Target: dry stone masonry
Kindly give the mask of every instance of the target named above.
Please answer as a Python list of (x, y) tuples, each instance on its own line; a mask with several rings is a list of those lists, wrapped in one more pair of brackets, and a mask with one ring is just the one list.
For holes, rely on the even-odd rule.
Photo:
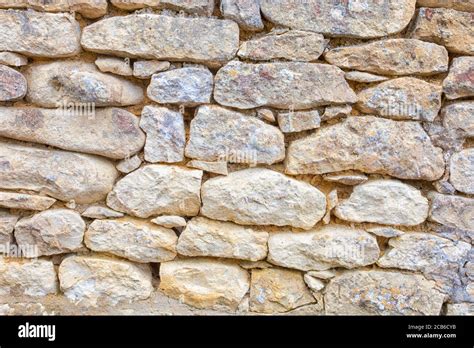
[(474, 19), (474, 2), (463, 0), (68, 0), (0, 0), (0, 314), (164, 314), (474, 315)]

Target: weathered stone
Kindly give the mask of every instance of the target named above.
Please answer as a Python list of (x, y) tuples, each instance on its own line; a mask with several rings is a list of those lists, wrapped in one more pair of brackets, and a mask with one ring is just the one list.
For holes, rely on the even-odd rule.
[(132, 76), (133, 71), (128, 60), (112, 57), (100, 57), (95, 60), (95, 64), (99, 69), (100, 71), (104, 72), (108, 72), (119, 75), (124, 76)]
[(449, 316), (474, 316), (474, 303), (462, 303), (450, 304), (448, 303), (446, 307), (446, 315)]
[(106, 195), (111, 189), (118, 175), (112, 163), (104, 159), (93, 156), (18, 144), (0, 142), (0, 188), (7, 189), (25, 189), (43, 193), (66, 202), (74, 200), (78, 203), (90, 203), (104, 199)]
[(215, 78), (214, 98), (220, 104), (241, 109), (249, 109), (262, 106), (267, 106), (282, 109), (291, 109), (295, 110), (306, 109), (323, 105), (353, 103), (357, 101), (357, 97), (344, 78), (344, 72), (338, 68), (327, 64), (317, 64), (297, 62), (250, 64), (237, 61), (233, 61), (219, 70)]
[(374, 0), (362, 2), (358, 1), (342, 2), (338, 0), (321, 0), (301, 1), (285, 0), (281, 1), (267, 0), (261, 0), (261, 9), (264, 17), (273, 23), (288, 27), (321, 33), (329, 36), (342, 37), (371, 38), (386, 36), (400, 32), (408, 25), (415, 11), (416, 0), (387, 0), (382, 3)]
[(431, 192), (429, 197), (431, 201), (430, 219), (443, 225), (456, 228), (470, 231), (474, 231), (474, 199), (466, 198), (458, 196), (447, 195), (439, 194), (435, 192)]
[(302, 273), (297, 271), (273, 268), (271, 269), (253, 269), (251, 273), (250, 302), (250, 310), (254, 312), (267, 313), (280, 313), (288, 311), (307, 304), (316, 302), (304, 282)]
[(278, 124), (283, 133), (299, 132), (301, 131), (319, 128), (321, 120), (318, 110), (313, 111), (296, 111), (284, 113), (278, 113)]
[(5, 65), (18, 67), (23, 66), (28, 64), (28, 59), (22, 55), (11, 52), (0, 52), (0, 64), (4, 64)]
[(36, 257), (44, 255), (53, 255), (71, 252), (79, 250), (83, 246), (82, 242), (86, 226), (85, 222), (77, 212), (66, 209), (52, 209), (35, 214), (31, 217), (20, 219), (16, 225), (14, 234), (18, 246), (23, 250), (29, 250), (29, 246), (35, 246), (35, 251), (31, 253), (27, 253), (26, 257)]
[(389, 225), (395, 225), (412, 226), (420, 224), (424, 222), (428, 216), (429, 206), (428, 200), (422, 195), (420, 191), (411, 186), (396, 180), (373, 180), (355, 187), (353, 192), (349, 198), (341, 202), (335, 209), (335, 215), (341, 219), (354, 222), (370, 222)]
[(0, 249), (3, 245), (7, 245), (13, 241), (13, 233), (14, 227), (19, 217), (16, 215), (11, 214), (6, 210), (0, 208)]
[(249, 276), (247, 272), (236, 264), (225, 261), (215, 261), (208, 259), (197, 258), (188, 260), (178, 260), (162, 263), (160, 266), (160, 288), (166, 295), (180, 300), (189, 305), (199, 308), (206, 308), (230, 310), (236, 310), (239, 304), (249, 289)]
[(325, 181), (334, 182), (340, 184), (351, 186), (353, 186), (361, 184), (367, 181), (368, 177), (365, 175), (360, 173), (349, 171), (348, 172), (334, 173), (324, 175), (323, 177)]
[(453, 59), (447, 78), (443, 81), (443, 90), (447, 98), (451, 100), (466, 97), (470, 97), (474, 96), (474, 57), (459, 57)]
[(157, 226), (142, 220), (127, 217), (122, 219), (114, 220), (94, 220), (89, 227), (85, 235), (84, 241), (87, 247), (92, 250), (98, 252), (104, 252), (125, 258), (135, 262), (146, 263), (155, 263), (173, 260), (176, 256), (176, 245), (178, 238), (173, 230)]
[(466, 149), (460, 152), (455, 154), (451, 157), (450, 168), (450, 182), (458, 191), (469, 194), (474, 194), (474, 148)]
[(386, 238), (390, 238), (397, 237), (404, 235), (405, 232), (402, 231), (391, 227), (373, 227), (371, 228), (367, 228), (366, 231), (378, 236)]
[(348, 80), (357, 82), (362, 83), (367, 83), (382, 82), (388, 80), (389, 78), (385, 76), (381, 76), (369, 73), (357, 71), (351, 71), (345, 73), (345, 78)]
[(177, 250), (179, 254), (187, 256), (203, 256), (220, 257), (253, 261), (264, 260), (267, 255), (267, 247), (268, 233), (261, 231), (227, 222), (215, 221), (200, 217), (196, 217), (191, 220), (181, 234), (178, 241)]
[(215, 4), (214, 3), (215, 0), (146, 0), (111, 0), (111, 3), (115, 6), (121, 9), (132, 10), (149, 7), (160, 9), (169, 9), (177, 11), (182, 11), (193, 14), (207, 15), (210, 16), (213, 12)]
[(22, 98), (26, 95), (27, 89), (27, 82), (24, 76), (19, 72), (15, 70), (4, 65), (0, 65), (0, 102), (10, 101), (14, 101)]
[(334, 271), (330, 270), (324, 270), (322, 271), (310, 271), (306, 273), (308, 275), (314, 278), (316, 278), (324, 280), (328, 280), (333, 278), (337, 275), (336, 274)]
[(474, 137), (474, 102), (470, 101), (463, 102), (459, 102), (450, 104), (443, 108), (441, 112), (444, 127), (453, 130), (459, 130), (469, 137)]
[(433, 7), (452, 8), (456, 10), (463, 11), (474, 12), (474, 3), (468, 0), (469, 1), (463, 0), (417, 0), (417, 4), (420, 6), (427, 7)]
[(433, 146), (429, 137), (418, 122), (399, 122), (371, 116), (350, 117), (340, 123), (321, 129), (311, 136), (292, 142), (288, 149), (286, 172), (290, 174), (322, 174), (347, 170), (358, 170), (368, 173), (376, 173), (385, 174), (404, 179), (427, 180), (433, 181), (441, 177), (444, 172), (444, 161), (441, 149)]
[(57, 291), (57, 279), (54, 264), (50, 261), (39, 259), (32, 260), (20, 259), (11, 259), (0, 257), (0, 295), (5, 296), (9, 295), (16, 296), (26, 295), (29, 296), (45, 296), (49, 294), (55, 294)]
[(359, 70), (378, 74), (389, 75), (409, 75), (413, 74), (424, 75), (430, 75), (448, 71), (448, 51), (442, 46), (414, 39), (389, 39), (360, 45), (335, 48), (326, 53), (325, 57), (328, 62), (342, 68)]
[(380, 83), (380, 84), (374, 87), (366, 89), (359, 93), (357, 107), (363, 112), (370, 114), (380, 115), (389, 118), (399, 120), (418, 120), (431, 122), (436, 118), (441, 108), (441, 104), (442, 86), (435, 85), (416, 78), (404, 77)]
[(57, 200), (50, 197), (35, 195), (4, 191), (0, 191), (0, 207), (15, 209), (34, 210), (40, 211), (45, 210), (51, 207)]
[(331, 219), (331, 213), (333, 209), (337, 206), (339, 200), (338, 196), (338, 192), (337, 189), (335, 189), (330, 191), (327, 195), (327, 202), (326, 213), (323, 219), (323, 223), (326, 225), (330, 223)]
[(113, 210), (103, 206), (98, 205), (94, 205), (87, 208), (81, 215), (85, 217), (96, 219), (118, 218), (122, 217), (125, 215), (123, 213), (117, 212)]
[(439, 315), (442, 307), (445, 296), (435, 289), (434, 282), (426, 280), (423, 276), (419, 275), (394, 272), (371, 270), (373, 271), (355, 271), (347, 272), (333, 279), (326, 288), (324, 298), (326, 314), (331, 315)]
[(252, 31), (256, 31), (264, 29), (264, 25), (261, 17), (260, 10), (260, 4), (259, 0), (221, 0), (220, 5), (220, 10), (224, 18), (230, 19), (236, 22), (245, 30)]
[(248, 59), (258, 61), (264, 61), (276, 59), (282, 59), (294, 61), (315, 61), (320, 57), (329, 41), (323, 35), (311, 32), (295, 30), (285, 31), (276, 31), (261, 37), (244, 42), (239, 49), (238, 56), (244, 59)]
[(274, 171), (261, 168), (255, 168), (234, 172), (225, 177), (218, 177), (210, 179), (202, 185), (202, 205), (201, 214), (212, 219), (234, 222), (245, 225), (261, 225), (292, 226), (310, 230), (324, 216), (326, 209), (326, 199), (324, 193), (307, 183), (301, 182)]
[(135, 170), (141, 166), (142, 160), (136, 155), (133, 156), (129, 158), (126, 158), (119, 162), (116, 166), (117, 170), (123, 173), (127, 173), (127, 174)]
[(107, 205), (113, 209), (119, 211), (138, 217), (145, 218), (155, 215), (165, 214), (169, 214), (189, 216), (194, 216), (198, 214), (201, 203), (200, 197), (201, 181), (203, 172), (199, 170), (195, 170), (167, 165), (147, 165), (131, 173), (119, 180), (107, 198)]
[(429, 8), (422, 8), (417, 11), (417, 16), (412, 26), (410, 36), (413, 38), (435, 43), (446, 47), (451, 52), (459, 54), (465, 54), (470, 55), (474, 54), (474, 35), (473, 20), (470, 12), (462, 12), (450, 9), (439, 8), (435, 9)]
[(107, 13), (107, 0), (70, 0), (66, 1), (60, 0), (51, 0), (47, 1), (41, 0), (0, 0), (0, 8), (30, 8), (38, 11), (55, 12), (77, 12), (87, 18), (99, 18)]
[[(149, 14), (135, 14), (127, 16), (110, 17), (94, 23), (84, 28), (81, 40), (83, 48), (90, 51), (128, 57), (126, 56), (154, 59), (163, 59), (175, 61), (202, 62), (212, 65), (221, 65), (234, 57), (238, 49), (239, 41), (239, 27), (234, 21), (205, 18), (186, 18)], [(143, 30), (144, 27), (151, 28), (151, 30)]]
[(187, 106), (197, 106), (195, 105), (210, 103), (213, 89), (213, 75), (207, 68), (197, 67), (185, 67), (159, 73), (152, 76), (151, 82), (147, 90), (147, 94), (150, 99), (158, 103), (165, 104), (179, 104)]
[(138, 126), (139, 119), (134, 115), (123, 109), (115, 108), (79, 110), (65, 108), (53, 109), (27, 108), (0, 107), (0, 136), (26, 141), (50, 145), (66, 150), (95, 154), (116, 159), (120, 159), (134, 154), (142, 149), (145, 142), (145, 136)]
[(189, 167), (199, 169), (207, 172), (224, 175), (228, 175), (228, 171), (227, 162), (222, 161), (214, 162), (202, 161), (196, 160), (192, 160), (185, 164)]
[(107, 106), (123, 106), (139, 104), (143, 101), (144, 97), (143, 91), (141, 87), (123, 78), (100, 72), (94, 64), (78, 61), (58, 61), (51, 63), (35, 64), (28, 67), (25, 73), (28, 81), (28, 87), (27, 100), (40, 106), (47, 107), (60, 107), (65, 104), (72, 103), (80, 105), (83, 104), (92, 104), (96, 107)]
[(27, 56), (57, 58), (74, 56), (80, 52), (80, 28), (79, 23), (75, 20), (73, 15), (64, 13), (56, 14), (26, 11), (0, 10), (0, 51), (8, 51), (20, 53)]
[(340, 105), (342, 106), (336, 105), (338, 106), (330, 106), (326, 107), (323, 116), (321, 117), (321, 121), (326, 121), (330, 120), (344, 117), (348, 117), (351, 114), (352, 110), (352, 106), (350, 105)]
[(325, 283), (318, 279), (311, 276), (310, 274), (306, 273), (304, 276), (304, 280), (307, 286), (314, 292), (318, 292), (322, 290), (325, 286)]
[(270, 123), (275, 123), (276, 121), (273, 111), (269, 109), (265, 108), (262, 108), (257, 110), (257, 117), (261, 119)]
[(152, 219), (151, 222), (155, 224), (169, 228), (185, 227), (187, 224), (186, 220), (182, 217), (178, 216), (159, 216), (159, 217)]
[(165, 61), (147, 60), (149, 61), (144, 60), (140, 60), (133, 63), (133, 76), (140, 79), (149, 79), (155, 73), (168, 70), (170, 67), (170, 62)]
[(144, 130), (147, 135), (144, 151), (145, 160), (152, 163), (161, 162), (171, 163), (184, 161), (184, 150), (186, 139), (183, 116), (180, 112), (177, 112), (164, 107), (145, 106), (142, 111), (140, 122), (140, 127)]
[(277, 128), (251, 116), (217, 106), (200, 106), (191, 123), (190, 136), (187, 144), (185, 153), (187, 157), (208, 161), (223, 161), (235, 163), (247, 163), (254, 164), (261, 163), (270, 164), (282, 161), (285, 157), (284, 135)]
[(126, 261), (118, 259), (100, 256), (71, 256), (62, 261), (59, 268), (59, 274), (60, 286), (66, 297), (73, 302), (88, 306), (97, 306), (103, 303), (109, 305), (114, 305), (123, 301), (129, 302), (147, 299), (153, 291), (151, 270), (148, 265), (139, 265)]
[(241, 260), (238, 265), (245, 269), (255, 269), (253, 268), (262, 269), (272, 268), (275, 266), (265, 261), (255, 261)]

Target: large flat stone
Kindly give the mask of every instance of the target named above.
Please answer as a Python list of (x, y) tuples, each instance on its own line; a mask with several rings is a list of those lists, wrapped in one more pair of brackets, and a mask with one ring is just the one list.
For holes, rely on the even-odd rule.
[(450, 8), (461, 11), (474, 12), (474, 2), (467, 0), (417, 0), (417, 4), (420, 6), (438, 8), (438, 7), (445, 8)]
[(447, 78), (443, 81), (443, 90), (447, 98), (451, 100), (461, 98), (474, 96), (474, 57), (458, 57), (453, 59)]
[(0, 8), (27, 8), (39, 11), (52, 12), (76, 12), (87, 18), (97, 18), (107, 14), (107, 0), (50, 0), (46, 1), (42, 0), (0, 0)]
[(143, 0), (111, 0), (111, 3), (116, 7), (127, 10), (132, 10), (150, 7), (158, 9), (170, 9), (176, 11), (182, 11), (193, 14), (206, 15), (210, 16), (213, 12), (215, 5), (215, 0)]
[(14, 69), (8, 67), (4, 65), (0, 65), (0, 102), (15, 101), (21, 99), (26, 95), (27, 89), (27, 82), (24, 76), (19, 72)]
[(0, 191), (0, 207), (15, 209), (20, 209), (40, 211), (45, 210), (51, 207), (56, 201), (56, 200), (50, 197), (44, 196), (27, 194), (12, 192), (4, 191)]

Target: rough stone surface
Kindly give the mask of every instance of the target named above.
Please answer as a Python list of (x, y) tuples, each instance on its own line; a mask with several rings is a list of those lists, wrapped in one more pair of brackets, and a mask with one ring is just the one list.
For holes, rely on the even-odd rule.
[(359, 93), (357, 107), (362, 111), (368, 114), (380, 115), (389, 118), (399, 120), (415, 120), (432, 122), (437, 116), (441, 107), (442, 86), (432, 84), (416, 78), (408, 77), (405, 77), (383, 82), (374, 87), (366, 89)]
[(208, 308), (230, 310), (236, 310), (239, 304), (249, 289), (249, 276), (247, 272), (236, 264), (224, 261), (220, 262), (208, 259), (197, 258), (190, 260), (178, 260), (162, 263), (160, 267), (160, 288), (166, 295), (198, 308)]
[(448, 71), (448, 51), (443, 47), (435, 44), (413, 39), (388, 39), (359, 45), (336, 48), (331, 50), (325, 54), (325, 59), (330, 63), (339, 67), (349, 69), (354, 69), (384, 75), (408, 75), (412, 74), (423, 75), (430, 75)]
[(350, 171), (346, 171), (348, 172), (335, 173), (327, 174), (323, 176), (325, 181), (333, 182), (345, 185), (352, 186), (358, 185), (363, 183), (367, 181), (368, 179), (369, 178), (365, 175), (357, 172)]
[(309, 184), (295, 180), (277, 172), (266, 169), (256, 168), (234, 172), (225, 177), (219, 177), (208, 180), (202, 185), (202, 203), (201, 214), (212, 219), (234, 222), (245, 225), (263, 225), (292, 226), (310, 230), (325, 215), (326, 207), (326, 199), (323, 193)]
[(220, 9), (223, 17), (234, 21), (238, 23), (244, 30), (255, 31), (262, 30), (264, 27), (260, 12), (260, 0), (221, 0), (220, 5)]
[(24, 76), (19, 72), (14, 69), (8, 67), (4, 65), (0, 65), (0, 102), (11, 101), (15, 101), (21, 99), (26, 95), (27, 89), (27, 82)]
[(133, 76), (140, 79), (149, 79), (153, 74), (170, 69), (170, 63), (166, 61), (146, 60), (140, 60), (133, 63)]
[(122, 172), (127, 174), (135, 170), (141, 166), (142, 160), (136, 155), (133, 156), (129, 158), (126, 158), (117, 163), (116, 167), (118, 171)]
[(454, 315), (455, 316), (461, 316), (459, 315), (466, 316), (473, 316), (474, 314), (474, 304), (472, 303), (458, 303), (454, 304), (447, 304), (446, 309), (446, 315), (450, 316)]
[(145, 160), (152, 163), (161, 162), (171, 163), (184, 161), (184, 150), (186, 138), (183, 116), (180, 112), (177, 112), (164, 107), (145, 106), (142, 111), (140, 122), (140, 127), (144, 130), (147, 135), (144, 151)]
[(151, 222), (155, 224), (169, 228), (186, 227), (187, 223), (185, 219), (179, 216), (159, 216), (159, 217), (152, 219)]
[(88, 218), (98, 219), (119, 218), (124, 216), (124, 214), (113, 210), (103, 206), (98, 205), (94, 205), (87, 208), (81, 215)]
[(318, 270), (326, 270), (335, 267), (353, 268), (370, 265), (376, 262), (379, 256), (380, 251), (375, 237), (360, 229), (352, 229), (348, 227), (340, 225), (331, 225), (305, 232), (290, 232), (272, 233), (269, 238), (268, 245), (269, 250), (268, 261), (279, 266), (298, 269), (303, 271)]
[(58, 0), (47, 1), (39, 0), (2, 0), (0, 3), (0, 8), (30, 8), (38, 11), (53, 12), (77, 12), (87, 18), (99, 18), (107, 13), (107, 0), (70, 0), (66, 1)]
[(0, 208), (0, 247), (3, 245), (7, 245), (13, 242), (13, 231), (16, 223), (19, 217), (10, 213), (6, 210)]
[(0, 107), (0, 136), (54, 146), (62, 149), (100, 155), (116, 159), (121, 159), (134, 154), (141, 150), (145, 142), (145, 136), (138, 126), (138, 118), (125, 110), (117, 108), (111, 108), (83, 111), (65, 108), (53, 109)]
[(321, 118), (321, 121), (326, 121), (344, 117), (348, 117), (351, 114), (352, 110), (352, 106), (350, 105), (337, 105), (335, 106), (330, 106), (326, 107), (324, 113)]
[(228, 175), (228, 171), (227, 162), (221, 161), (213, 162), (196, 160), (192, 160), (185, 164), (189, 167), (199, 169), (207, 172), (224, 175)]
[(474, 148), (466, 149), (460, 152), (453, 155), (450, 162), (450, 181), (453, 186), (459, 191), (468, 194), (474, 194)]
[(58, 107), (70, 103), (81, 104), (93, 103), (95, 107), (108, 106), (124, 106), (138, 104), (142, 102), (144, 98), (143, 90), (140, 86), (123, 78), (100, 72), (94, 64), (77, 61), (59, 61), (51, 63), (40, 63), (29, 66), (25, 74), (28, 81), (28, 88), (27, 99), (31, 102), (39, 106), (48, 107)]
[(349, 198), (339, 203), (335, 210), (335, 215), (341, 219), (356, 222), (368, 222), (391, 225), (398, 225), (411, 226), (420, 224), (424, 222), (428, 216), (429, 204), (427, 199), (422, 195), (420, 191), (411, 186), (395, 180), (373, 180), (355, 187), (353, 192)]
[(380, 271), (353, 271), (342, 274), (333, 279), (326, 288), (324, 297), (326, 314), (333, 315), (439, 315), (445, 295), (434, 289), (434, 283), (420, 275)]
[(459, 57), (453, 59), (449, 72), (449, 74), (443, 83), (443, 90), (447, 98), (451, 100), (466, 97), (470, 97), (474, 96), (474, 57)]
[(19, 54), (11, 52), (0, 52), (0, 64), (17, 67), (23, 66), (28, 64), (28, 59), (25, 57)]
[(381, 76), (369, 73), (357, 71), (349, 71), (351, 72), (346, 72), (345, 75), (346, 80), (354, 81), (356, 82), (363, 83), (367, 83), (382, 82), (387, 80), (390, 78), (383, 76)]
[(444, 172), (444, 162), (441, 149), (433, 146), (430, 139), (419, 123), (411, 122), (398, 122), (370, 116), (350, 117), (341, 123), (323, 128), (311, 136), (292, 142), (288, 149), (286, 168), (286, 172), (290, 174), (322, 174), (347, 170), (358, 170), (368, 173), (381, 173), (404, 179), (435, 180), (441, 177)]
[(95, 60), (95, 64), (99, 69), (100, 71), (104, 72), (108, 72), (119, 75), (124, 76), (132, 76), (133, 72), (129, 62), (123, 59), (112, 57), (100, 57)]
[(111, 3), (115, 6), (121, 9), (129, 10), (133, 10), (148, 7), (159, 9), (169, 9), (177, 11), (184, 11), (193, 14), (206, 15), (208, 16), (212, 14), (214, 9), (215, 4), (215, 0), (143, 0), (111, 0)]
[(325, 39), (323, 35), (307, 31), (293, 30), (273, 31), (269, 34), (246, 41), (242, 44), (238, 52), (239, 58), (260, 61), (264, 61), (277, 59), (281, 59), (295, 61), (315, 61), (320, 57), (329, 41)]
[(51, 207), (56, 201), (54, 198), (49, 197), (45, 196), (35, 195), (4, 191), (0, 191), (0, 207), (15, 209), (19, 209), (39, 211), (45, 210)]
[(373, 227), (371, 228), (367, 228), (366, 231), (378, 236), (386, 238), (390, 238), (397, 237), (401, 236), (405, 234), (403, 231), (390, 227)]
[(221, 105), (244, 109), (266, 106), (282, 109), (287, 109), (291, 108), (295, 110), (306, 109), (323, 105), (353, 103), (357, 101), (356, 95), (344, 79), (344, 72), (336, 67), (325, 64), (314, 64), (297, 62), (250, 64), (237, 61), (233, 61), (219, 70), (215, 78), (214, 98)]
[(291, 270), (273, 268), (271, 269), (253, 269), (251, 273), (250, 302), (250, 310), (255, 312), (266, 313), (283, 313), (301, 306), (316, 302), (304, 282), (302, 273), (297, 271)]
[(334, 271), (330, 270), (324, 270), (322, 271), (310, 271), (306, 273), (307, 275), (317, 279), (328, 280), (333, 278), (337, 275), (336, 274)]
[(265, 259), (267, 255), (267, 247), (268, 233), (261, 231), (227, 222), (216, 221), (201, 217), (196, 217), (191, 220), (181, 234), (178, 241), (177, 250), (179, 254), (187, 256), (200, 256), (221, 257), (235, 259), (254, 261)]
[(172, 230), (162, 227), (157, 226), (146, 221), (130, 218), (124, 218), (116, 220), (96, 220), (91, 223), (85, 235), (84, 241), (87, 247), (92, 250), (98, 252), (104, 252), (125, 258), (135, 262), (146, 263), (153, 262), (155, 263), (173, 260), (176, 255), (176, 245), (178, 238)]
[(474, 102), (470, 101), (463, 102), (459, 102), (450, 104), (442, 109), (441, 114), (443, 121), (443, 125), (448, 129), (455, 130), (459, 130), (469, 137), (474, 137)]
[(63, 260), (59, 268), (59, 277), (61, 289), (69, 300), (77, 304), (88, 306), (97, 306), (103, 304), (114, 305), (122, 301), (129, 302), (148, 298), (153, 291), (151, 270), (148, 265), (138, 265), (127, 261), (100, 256), (72, 256)]
[(301, 131), (319, 128), (321, 120), (318, 110), (313, 111), (300, 111), (284, 113), (278, 113), (278, 123), (281, 130), (285, 133), (299, 132)]
[(236, 163), (246, 163), (255, 164), (259, 163), (270, 164), (282, 161), (285, 156), (284, 138), (282, 133), (275, 127), (255, 118), (239, 112), (233, 111), (216, 106), (200, 106), (191, 123), (190, 134), (185, 153), (187, 157), (207, 161), (224, 161)]
[[(239, 28), (235, 22), (228, 20), (221, 20), (206, 18), (183, 18), (151, 14), (136, 14), (132, 15), (107, 18), (92, 24), (84, 28), (81, 40), (83, 48), (90, 51), (128, 57), (129, 56), (162, 60), (200, 62), (212, 65), (220, 65), (233, 58), (238, 50), (239, 40)], [(142, 30), (148, 26), (151, 30)]]
[(200, 197), (201, 181), (203, 172), (199, 170), (188, 169), (175, 166), (159, 165), (147, 165), (131, 173), (119, 180), (107, 198), (107, 205), (113, 209), (119, 211), (138, 217), (145, 218), (155, 215), (164, 214), (170, 214), (190, 216), (194, 216), (198, 214), (201, 202)]
[(66, 202), (73, 200), (77, 203), (90, 203), (102, 200), (111, 189), (118, 175), (112, 163), (106, 160), (93, 156), (18, 144), (0, 142), (0, 188), (7, 189), (25, 189), (43, 193)]
[(443, 225), (470, 231), (474, 231), (474, 199), (457, 196), (445, 195), (434, 192), (430, 192), (431, 205), (430, 214), (430, 219)]
[(420, 6), (438, 8), (438, 7), (447, 8), (452, 8), (456, 10), (463, 11), (474, 12), (474, 5), (471, 1), (461, 0), (417, 0), (418, 5)]
[(261, 0), (261, 9), (264, 16), (273, 23), (293, 28), (318, 32), (329, 36), (342, 37), (370, 38), (381, 37), (400, 32), (408, 25), (415, 11), (416, 0), (387, 0), (382, 3), (373, 0), (362, 2), (357, 1), (351, 2), (342, 2), (338, 0), (322, 0), (302, 1), (282, 0), (284, 1)]
[(307, 286), (314, 292), (318, 292), (322, 290), (325, 286), (325, 283), (318, 279), (313, 277), (307, 273), (304, 276), (304, 280)]

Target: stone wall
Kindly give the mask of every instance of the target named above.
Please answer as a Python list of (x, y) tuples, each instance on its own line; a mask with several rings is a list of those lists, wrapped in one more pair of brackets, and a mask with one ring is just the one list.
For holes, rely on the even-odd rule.
[(195, 313), (420, 315), (474, 314), (474, 254), (472, 250), (474, 223), (474, 3), (469, 0), (273, 0), (99, 0), (0, 0), (0, 246), (0, 314), (191, 314)]

